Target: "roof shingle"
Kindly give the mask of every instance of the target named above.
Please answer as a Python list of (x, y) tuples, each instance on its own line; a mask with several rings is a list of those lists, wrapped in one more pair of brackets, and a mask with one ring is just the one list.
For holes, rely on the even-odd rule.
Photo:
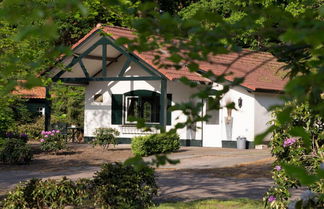
[(45, 87), (36, 87), (29, 89), (25, 89), (21, 87), (16, 87), (16, 88), (13, 92), (12, 90), (12, 94), (21, 96), (22, 98), (31, 99), (45, 99), (46, 97), (46, 91)]
[[(278, 62), (275, 57), (269, 53), (263, 52), (255, 52), (246, 49), (239, 53), (233, 53), (210, 56), (208, 61), (199, 61), (200, 69), (204, 71), (210, 71), (217, 75), (219, 75), (225, 72), (229, 72), (233, 73), (225, 78), (231, 82), (236, 77), (240, 77), (245, 76), (245, 80), (241, 85), (252, 90), (266, 90), (283, 91), (284, 87), (288, 80), (284, 78), (283, 73), (279, 71), (284, 65), (284, 63)], [(178, 79), (184, 76), (193, 81), (201, 81), (205, 82), (210, 81), (199, 74), (195, 72), (190, 72), (185, 66), (178, 70), (171, 68), (160, 68), (153, 63), (154, 52), (149, 52), (140, 53), (134, 52), (138, 57), (167, 77), (170, 80)], [(113, 39), (117, 39), (121, 37), (125, 37), (132, 40), (135, 36), (134, 30), (113, 26), (102, 26), (100, 25), (93, 29), (85, 36), (72, 46), (72, 50), (84, 41), (92, 34), (99, 30), (101, 30), (109, 34)], [(162, 60), (167, 60), (167, 54), (160, 54)]]

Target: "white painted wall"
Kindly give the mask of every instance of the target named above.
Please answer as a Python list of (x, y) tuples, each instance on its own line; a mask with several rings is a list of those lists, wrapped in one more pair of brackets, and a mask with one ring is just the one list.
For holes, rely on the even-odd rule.
[[(248, 141), (253, 141), (254, 137), (254, 95), (248, 92), (245, 88), (239, 87), (234, 87), (227, 93), (221, 101), (221, 106), (223, 106), (219, 113), (220, 121), (219, 125), (209, 125), (205, 123), (203, 129), (204, 133), (203, 144), (205, 146), (218, 147), (222, 147), (222, 140), (236, 141), (237, 136), (246, 137)], [(229, 100), (236, 103), (236, 110), (232, 110), (232, 121), (228, 123), (226, 119), (228, 113), (226, 107), (225, 109), (226, 103)], [(237, 105), (239, 98), (242, 98), (242, 106), (240, 109)], [(223, 85), (217, 85), (215, 84), (213, 88), (216, 89), (221, 89)]]
[[(222, 134), (222, 140), (236, 140), (238, 136), (245, 137), (249, 142), (254, 140), (254, 97), (253, 93), (248, 92), (245, 88), (241, 87), (235, 87), (230, 89), (228, 93), (224, 96), (223, 104), (225, 105), (226, 100), (229, 99), (234, 102), (235, 102), (237, 110), (232, 110), (232, 123), (227, 124), (225, 120), (225, 116), (227, 116), (227, 110), (224, 109), (223, 117), (220, 119), (223, 121), (222, 126), (223, 129)], [(242, 97), (242, 108), (238, 107), (238, 99)]]
[[(119, 125), (111, 125), (111, 94), (122, 94), (134, 90), (148, 90), (160, 93), (160, 81), (114, 81), (112, 82), (90, 82), (86, 88), (85, 105), (84, 132), (85, 136), (94, 136), (95, 129), (101, 127), (110, 127), (118, 129), (121, 133), (120, 137), (131, 138), (140, 134), (131, 134), (128, 127), (128, 131), (122, 131), (126, 129)], [(191, 94), (192, 94), (198, 90), (186, 86), (178, 81), (168, 81), (167, 86), (167, 93), (172, 95), (172, 104), (176, 103), (187, 102)], [(107, 69), (107, 76), (116, 77), (122, 68), (126, 58), (122, 56), (119, 61), (111, 65)], [(132, 62), (130, 66), (127, 70), (124, 76), (148, 76), (149, 74), (136, 64)], [(201, 130), (199, 129), (194, 133), (186, 128), (184, 128), (178, 131), (181, 139), (187, 139), (189, 135), (192, 139), (201, 140)], [(179, 111), (174, 111), (172, 114), (172, 125), (167, 127), (168, 130), (172, 128), (177, 122), (182, 122), (186, 120), (186, 117)], [(99, 93), (103, 95), (103, 102), (101, 103), (94, 102), (94, 95)]]
[[(268, 111), (270, 107), (274, 105), (283, 104), (283, 102), (278, 94), (262, 93), (255, 93), (255, 120), (255, 127), (254, 134), (257, 135), (265, 131), (269, 126), (268, 122), (272, 120), (273, 116), (272, 118), (271, 112)], [(269, 140), (270, 140), (271, 135), (269, 135), (264, 139)]]
[[(216, 125), (210, 125), (199, 122), (196, 126), (196, 131), (186, 128), (178, 130), (181, 139), (188, 139), (203, 140), (203, 146), (221, 147), (221, 140), (229, 140), (236, 141), (237, 136), (242, 136), (246, 137), (248, 141), (253, 141), (256, 134), (260, 133), (266, 129), (266, 124), (270, 119), (270, 114), (267, 110), (271, 105), (281, 103), (277, 95), (271, 94), (252, 93), (241, 87), (234, 87), (229, 91), (221, 102), (224, 107), (228, 98), (237, 104), (239, 98), (242, 98), (242, 106), (240, 109), (237, 105), (237, 110), (233, 110), (232, 115), (233, 118), (232, 123), (226, 123), (227, 110), (225, 108), (220, 110), (220, 123)], [(122, 94), (134, 90), (150, 90), (160, 93), (160, 81), (115, 81), (113, 82), (90, 82), (86, 89), (85, 102), (85, 136), (92, 136), (96, 128), (103, 127), (112, 127), (118, 129), (121, 133), (120, 137), (131, 138), (141, 133), (130, 133), (129, 128), (127, 132), (122, 125), (111, 125), (111, 94)], [(191, 95), (199, 90), (201, 86), (197, 88), (191, 88), (183, 84), (179, 81), (168, 81), (167, 86), (167, 93), (172, 95), (172, 104), (179, 103), (188, 102)], [(107, 74), (112, 77), (117, 76), (127, 58), (122, 56), (118, 62), (114, 63), (107, 68)], [(148, 76), (149, 74), (136, 64), (132, 62), (124, 76)], [(172, 112), (172, 126), (167, 126), (167, 130), (171, 129), (177, 122), (183, 122), (187, 119), (179, 110)], [(94, 95), (98, 93), (103, 94), (103, 103), (94, 102)], [(222, 88), (222, 85), (214, 84), (213, 88), (218, 89)], [(192, 102), (198, 102), (193, 100)]]

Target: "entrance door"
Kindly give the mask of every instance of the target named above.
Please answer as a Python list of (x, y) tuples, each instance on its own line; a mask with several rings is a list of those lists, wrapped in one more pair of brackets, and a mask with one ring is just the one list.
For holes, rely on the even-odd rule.
[(220, 114), (220, 110), (209, 110), (208, 103), (205, 103), (203, 110), (204, 114), (209, 114), (207, 115), (211, 116), (207, 122), (203, 122), (203, 146), (206, 147), (221, 147), (221, 137)]

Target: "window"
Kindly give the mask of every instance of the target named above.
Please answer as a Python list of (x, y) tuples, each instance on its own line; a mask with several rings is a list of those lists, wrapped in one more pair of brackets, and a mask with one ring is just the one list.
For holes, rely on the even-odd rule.
[(94, 96), (94, 100), (95, 102), (99, 102), (102, 103), (103, 101), (103, 95), (101, 94), (95, 94)]
[(159, 121), (160, 104), (159, 103), (159, 96), (126, 96), (125, 99), (126, 105), (125, 103), (126, 111), (126, 123), (130, 123), (131, 122), (129, 118), (132, 117), (138, 118), (142, 118), (146, 121), (144, 122), (153, 123), (158, 123)]
[[(125, 124), (136, 123), (129, 120), (132, 117), (141, 118), (145, 119), (145, 122), (150, 123), (160, 123), (160, 94), (156, 92), (145, 90), (137, 90), (129, 92), (123, 94), (112, 94), (112, 101), (111, 124)], [(171, 94), (167, 94), (167, 108), (171, 107), (172, 96)], [(171, 112), (167, 110), (167, 125), (171, 125)]]
[(41, 115), (45, 115), (45, 108), (43, 107), (37, 107), (36, 109), (37, 113), (39, 113)]

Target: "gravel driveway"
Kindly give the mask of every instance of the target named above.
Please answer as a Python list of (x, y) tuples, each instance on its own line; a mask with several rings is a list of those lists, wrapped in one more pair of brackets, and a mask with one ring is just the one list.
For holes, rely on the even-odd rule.
[[(180, 159), (182, 163), (175, 165), (165, 165), (157, 170), (158, 182), (160, 189), (159, 201), (182, 200), (186, 201), (204, 198), (220, 198), (224, 199), (236, 197), (240, 198), (247, 197), (247, 198), (260, 199), (265, 191), (271, 186), (272, 180), (261, 176), (257, 178), (233, 178), (224, 176), (220, 178), (214, 175), (217, 170), (209, 170), (219, 168), (235, 166), (241, 164), (270, 159), (270, 154), (268, 150), (242, 150), (214, 148), (190, 147), (182, 147), (179, 152), (171, 154), (169, 157), (173, 159)], [(74, 179), (91, 177), (100, 167), (96, 164), (85, 163), (84, 165), (77, 164), (73, 165), (67, 158), (66, 160), (69, 166), (65, 166), (62, 160), (62, 166), (56, 170), (50, 170), (33, 168), (33, 165), (18, 167), (20, 166), (11, 167), (0, 165), (0, 194), (3, 194), (19, 182), (33, 178), (58, 178), (65, 176)], [(114, 149), (106, 151), (111, 153), (106, 155), (104, 159), (96, 159), (97, 161), (104, 160), (105, 162), (118, 161), (123, 161), (126, 156), (131, 156), (129, 145), (118, 145)], [(95, 149), (88, 145), (76, 145), (71, 151), (80, 153), (80, 155), (88, 149)], [(88, 152), (87, 157), (91, 156)], [(99, 158), (97, 153), (96, 158)], [(77, 158), (81, 156), (74, 156)]]

